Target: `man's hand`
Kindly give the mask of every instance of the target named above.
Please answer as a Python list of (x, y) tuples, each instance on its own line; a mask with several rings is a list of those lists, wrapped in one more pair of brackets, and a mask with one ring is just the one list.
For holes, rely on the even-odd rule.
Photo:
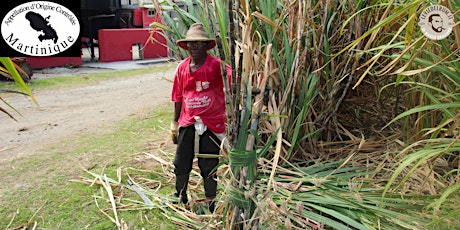
[(172, 121), (170, 125), (170, 131), (171, 139), (175, 145), (176, 143), (177, 145), (178, 137), (178, 122), (174, 121)]

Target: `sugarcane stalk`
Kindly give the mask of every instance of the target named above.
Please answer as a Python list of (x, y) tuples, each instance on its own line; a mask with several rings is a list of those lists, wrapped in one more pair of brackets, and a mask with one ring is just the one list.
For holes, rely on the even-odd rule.
[(225, 95), (227, 103), (228, 102), (226, 107), (228, 119), (232, 121), (233, 120), (235, 119), (234, 109), (233, 108), (233, 104), (229, 102), (231, 102), (231, 94), (230, 87), (228, 81), (227, 71), (225, 61), (225, 53), (222, 46), (222, 41), (220, 37), (221, 36), (216, 36), (216, 41), (221, 61), (221, 68)]
[[(234, 5), (232, 0), (228, 0), (228, 7), (229, 29), (229, 34), (230, 42), (229, 46), (230, 50), (230, 62), (232, 67), (232, 84), (233, 108), (237, 109), (234, 111), (235, 115), (233, 122), (234, 122), (232, 129), (234, 130), (232, 139), (233, 141), (232, 143), (234, 147), (236, 145), (236, 141), (238, 137), (238, 132), (236, 132), (240, 127), (240, 116), (241, 114), (238, 108), (240, 103), (240, 86), (238, 78), (236, 72), (235, 57), (236, 45), (235, 43), (236, 39), (234, 18), (237, 17), (237, 12), (238, 11), (234, 12), (233, 7)], [(238, 4), (238, 1), (235, 2)]]
[[(228, 0), (227, 4), (228, 4), (229, 31), (230, 42), (229, 46), (230, 50), (230, 58), (231, 66), (235, 67), (235, 36), (234, 32), (235, 28), (234, 23), (233, 2), (232, 0)], [(238, 97), (239, 99), (239, 86), (236, 82), (236, 68), (232, 68), (232, 84), (233, 106), (234, 108), (238, 108), (239, 102)], [(239, 121), (240, 113), (238, 109), (235, 111), (235, 115), (234, 120), (232, 120), (233, 124), (231, 125), (231, 129), (233, 130), (231, 139), (232, 147), (236, 147), (237, 139), (238, 139)], [(231, 226), (234, 227), (237, 222), (241, 209), (235, 205), (231, 222)], [(235, 178), (236, 180), (239, 178)]]

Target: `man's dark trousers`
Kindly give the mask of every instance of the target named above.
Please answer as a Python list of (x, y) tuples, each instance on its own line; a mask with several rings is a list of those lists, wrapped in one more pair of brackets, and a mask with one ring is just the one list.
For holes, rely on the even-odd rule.
[[(179, 128), (178, 143), (174, 163), (175, 168), (174, 172), (176, 176), (176, 195), (181, 198), (182, 203), (187, 203), (187, 194), (186, 192), (188, 183), (189, 175), (192, 169), (193, 160), (195, 155), (195, 128), (193, 124), (189, 126)], [(217, 187), (216, 174), (214, 173), (210, 175), (211, 171), (219, 164), (219, 158), (204, 158), (198, 157), (198, 164), (200, 173), (204, 180), (205, 197), (215, 199)], [(202, 154), (218, 155), (220, 150), (220, 145), (221, 141), (210, 130), (206, 130), (199, 138), (199, 153)]]

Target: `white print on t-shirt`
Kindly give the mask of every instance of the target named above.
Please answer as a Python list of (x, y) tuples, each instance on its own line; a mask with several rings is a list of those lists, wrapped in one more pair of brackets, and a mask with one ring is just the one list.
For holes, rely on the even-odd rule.
[(211, 103), (211, 98), (210, 98), (207, 96), (202, 96), (204, 97), (186, 98), (185, 100), (186, 108), (199, 108), (208, 107)]
[(203, 84), (202, 85), (203, 89), (208, 89), (210, 85), (210, 82), (206, 81), (201, 83)]
[(197, 81), (196, 84), (196, 90), (197, 92), (201, 92), (202, 90), (201, 81)]
[(196, 90), (197, 92), (201, 92), (204, 89), (205, 90), (209, 88), (210, 84), (210, 82), (206, 81), (205, 82), (197, 81), (196, 82)]

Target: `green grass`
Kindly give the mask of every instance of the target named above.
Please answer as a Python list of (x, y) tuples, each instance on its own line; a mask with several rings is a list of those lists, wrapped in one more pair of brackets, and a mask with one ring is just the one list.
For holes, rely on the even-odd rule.
[[(154, 109), (151, 113), (137, 116), (114, 126), (107, 126), (108, 131), (102, 134), (87, 132), (73, 137), (62, 143), (51, 148), (49, 153), (29, 156), (15, 160), (10, 164), (0, 168), (0, 177), (2, 181), (0, 192), (0, 229), (11, 228), (21, 226), (30, 222), (36, 222), (37, 227), (47, 229), (116, 229), (115, 225), (97, 209), (94, 196), (107, 197), (107, 193), (99, 186), (76, 182), (73, 180), (81, 180), (81, 177), (92, 178), (84, 169), (100, 174), (105, 174), (110, 178), (117, 178), (117, 169), (140, 168), (139, 162), (134, 159), (146, 151), (153, 154), (156, 149), (150, 146), (156, 146), (161, 142), (168, 143), (169, 139), (165, 132), (169, 126), (169, 122), (172, 117), (172, 104), (168, 103)], [(119, 220), (123, 219), (131, 229), (174, 229), (174, 225), (161, 214), (159, 210), (149, 209), (125, 211), (118, 210)], [(161, 179), (155, 173), (156, 168), (144, 171), (135, 171), (136, 176), (147, 178)], [(134, 193), (125, 189), (123, 199), (142, 200)], [(113, 216), (110, 206), (103, 198), (98, 198), (101, 209), (108, 209), (108, 214)], [(167, 194), (172, 189), (166, 187), (163, 192)], [(120, 192), (120, 188), (113, 188), (114, 193)]]
[[(28, 87), (32, 90), (42, 89), (57, 88), (62, 88), (72, 86), (84, 85), (89, 84), (94, 84), (99, 82), (121, 77), (125, 78), (145, 74), (150, 74), (153, 72), (161, 72), (172, 68), (175, 66), (172, 64), (164, 64), (166, 65), (156, 66), (145, 68), (131, 70), (111, 71), (99, 73), (91, 73), (81, 74), (73, 76), (60, 76), (51, 78), (39, 79), (33, 79), (28, 83)], [(10, 81), (0, 81), (0, 89), (18, 89), (14, 82)]]
[[(164, 130), (172, 116), (171, 103), (157, 108), (150, 114), (142, 115), (111, 128), (114, 132), (103, 134), (90, 133), (82, 134), (76, 140), (65, 142), (59, 146), (55, 146), (53, 151), (47, 154), (36, 155), (15, 160), (7, 167), (3, 167), (0, 171), (0, 175), (4, 192), (0, 197), (0, 229), (15, 227), (31, 222), (36, 222), (40, 228), (55, 229), (114, 229), (115, 225), (99, 211), (95, 204), (94, 195), (105, 193), (100, 191), (100, 187), (71, 181), (80, 179), (81, 176), (89, 177), (84, 168), (96, 173), (104, 173), (110, 178), (116, 178), (118, 168), (140, 167), (134, 158), (144, 151), (152, 151), (147, 143), (165, 141)], [(117, 213), (121, 219), (125, 220), (130, 228), (134, 229), (160, 227), (166, 229), (174, 227), (156, 210), (143, 210), (125, 211), (121, 210)], [(152, 178), (156, 177), (153, 172), (136, 172), (137, 175)], [(135, 194), (127, 190), (125, 196), (131, 199), (140, 200)], [(105, 208), (110, 207), (99, 199), (101, 206)]]

